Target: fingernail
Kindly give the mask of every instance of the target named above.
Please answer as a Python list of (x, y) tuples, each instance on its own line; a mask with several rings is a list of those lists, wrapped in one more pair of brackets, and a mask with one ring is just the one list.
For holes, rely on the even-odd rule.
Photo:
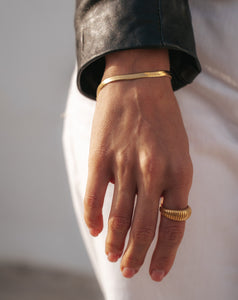
[(90, 227), (89, 231), (91, 235), (95, 237), (98, 236), (99, 233), (98, 230), (91, 228)]
[(151, 278), (155, 281), (159, 281), (158, 282), (162, 281), (163, 278), (165, 274), (166, 273), (162, 270), (153, 270), (151, 274)]
[(127, 278), (131, 278), (132, 277), (136, 274), (136, 270), (134, 269), (125, 267), (122, 271), (123, 276)]
[(109, 261), (112, 262), (116, 262), (119, 258), (120, 256), (118, 254), (110, 253), (109, 252), (108, 256), (107, 256)]

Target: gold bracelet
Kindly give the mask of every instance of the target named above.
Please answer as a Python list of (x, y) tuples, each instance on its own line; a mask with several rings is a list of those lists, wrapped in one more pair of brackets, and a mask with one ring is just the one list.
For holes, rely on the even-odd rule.
[(100, 83), (97, 89), (97, 98), (99, 94), (99, 93), (102, 89), (104, 87), (108, 84), (116, 81), (129, 80), (145, 78), (165, 77), (169, 77), (171, 80), (172, 76), (170, 71), (155, 71), (153, 72), (147, 72), (137, 73), (122, 75), (118, 75), (107, 78)]

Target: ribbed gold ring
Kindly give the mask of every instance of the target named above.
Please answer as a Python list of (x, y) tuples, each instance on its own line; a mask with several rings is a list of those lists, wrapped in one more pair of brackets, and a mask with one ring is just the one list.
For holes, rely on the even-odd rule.
[(160, 210), (161, 214), (162, 215), (167, 218), (174, 221), (186, 221), (191, 215), (192, 211), (190, 206), (188, 206), (184, 209), (178, 210), (167, 209), (162, 206), (160, 206)]

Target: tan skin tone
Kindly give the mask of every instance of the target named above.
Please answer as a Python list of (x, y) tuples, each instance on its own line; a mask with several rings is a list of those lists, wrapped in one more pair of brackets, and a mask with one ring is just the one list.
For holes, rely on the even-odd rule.
[[(180, 243), (184, 234), (185, 222), (178, 222), (169, 220), (162, 216), (158, 225), (157, 222), (160, 196), (164, 196), (164, 207), (174, 209), (182, 209), (186, 207), (188, 202), (188, 196), (192, 181), (192, 165), (189, 153), (188, 140), (178, 105), (172, 89), (170, 79), (164, 77), (142, 79), (111, 83), (103, 88), (99, 95), (94, 116), (91, 137), (89, 160), (89, 171), (84, 202), (85, 206), (85, 221), (92, 235), (97, 236), (103, 228), (102, 207), (107, 186), (110, 181), (114, 183), (114, 192), (108, 224), (108, 232), (105, 245), (105, 251), (110, 261), (115, 262), (122, 256), (121, 265), (121, 270), (124, 277), (130, 278), (138, 272), (143, 263), (148, 249), (153, 239), (158, 239), (153, 253), (149, 272), (152, 279), (156, 281), (161, 281), (171, 269)], [(103, 79), (115, 75), (133, 73), (146, 71), (169, 70), (169, 60), (167, 50), (142, 49), (122, 51), (110, 54), (106, 58), (106, 66)], [(125, 236), (130, 232), (128, 245), (125, 245)], [(159, 225), (159, 236), (155, 238), (155, 230)], [(132, 217), (136, 195), (137, 196), (134, 217)]]

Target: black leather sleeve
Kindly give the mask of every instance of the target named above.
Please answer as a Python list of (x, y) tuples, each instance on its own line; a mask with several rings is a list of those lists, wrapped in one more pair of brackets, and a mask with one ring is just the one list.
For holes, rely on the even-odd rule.
[(187, 0), (76, 0), (75, 22), (76, 44), (76, 49), (78, 65), (78, 73), (77, 82), (79, 90), (84, 94), (90, 98), (95, 99), (96, 95), (96, 89), (101, 80), (105, 66), (105, 54), (115, 51), (137, 48), (167, 48), (169, 51), (171, 70), (173, 75), (172, 84), (174, 90), (178, 89), (192, 82), (201, 69), (196, 53), (191, 17), (188, 2)]

